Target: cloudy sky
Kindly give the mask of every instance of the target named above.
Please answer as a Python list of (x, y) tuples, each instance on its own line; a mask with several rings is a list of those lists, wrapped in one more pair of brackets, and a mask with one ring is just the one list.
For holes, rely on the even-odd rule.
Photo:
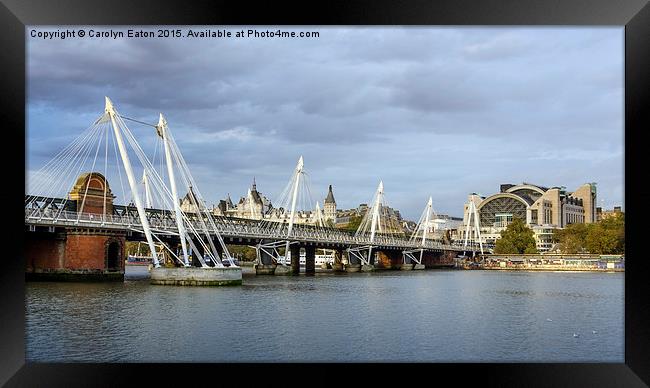
[[(380, 178), (384, 181), (386, 201), (416, 222), (430, 195), (437, 212), (460, 217), (468, 193), (494, 194), (502, 183), (528, 182), (546, 186), (565, 186), (570, 192), (585, 182), (598, 182), (599, 206), (623, 205), (624, 188), (623, 73), (624, 28), (432, 28), (428, 27), (360, 28), (281, 28), (285, 31), (319, 31), (319, 38), (203, 38), (104, 39), (78, 38), (44, 40), (31, 37), (27, 27), (28, 98), (27, 171), (36, 171), (103, 113), (105, 95), (111, 98), (122, 115), (153, 123), (163, 111), (204, 197), (212, 204), (230, 193), (234, 201), (245, 194), (254, 176), (259, 190), (273, 201), (285, 187), (299, 156), (303, 154), (315, 196), (322, 202), (331, 183), (339, 208), (350, 208), (371, 200)], [(37, 28), (45, 32), (63, 28)], [(230, 27), (233, 34), (243, 27)]]

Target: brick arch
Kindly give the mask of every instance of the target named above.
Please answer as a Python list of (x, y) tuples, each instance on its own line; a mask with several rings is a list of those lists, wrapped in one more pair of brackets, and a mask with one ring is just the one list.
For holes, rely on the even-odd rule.
[(110, 189), (110, 185), (106, 179), (101, 173), (95, 172), (81, 174), (78, 178), (75, 184), (69, 194), (69, 199), (76, 202), (76, 210), (85, 213), (104, 214), (112, 214), (113, 210), (113, 201), (115, 197)]
[(93, 176), (93, 177), (89, 179), (88, 185), (89, 189), (104, 190), (104, 185), (106, 181), (104, 179), (100, 179), (97, 177)]
[(88, 187), (88, 190), (99, 190), (103, 192), (106, 185), (106, 190), (109, 194), (111, 191), (110, 186), (107, 180), (104, 175), (98, 172), (90, 172), (88, 173), (84, 173), (79, 176), (76, 181), (72, 191), (77, 192), (85, 191), (86, 187)]
[(125, 257), (124, 256), (124, 246), (123, 242), (119, 239), (115, 238), (108, 238), (105, 243), (105, 258), (104, 256), (105, 266), (106, 270), (111, 271), (117, 271), (122, 269), (124, 264)]

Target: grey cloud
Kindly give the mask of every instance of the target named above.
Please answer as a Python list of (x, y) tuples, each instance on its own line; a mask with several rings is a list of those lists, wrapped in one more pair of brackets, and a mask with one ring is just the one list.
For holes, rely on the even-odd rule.
[[(109, 95), (123, 115), (155, 123), (159, 111), (164, 113), (204, 195), (215, 202), (230, 192), (233, 199), (244, 193), (254, 175), (261, 190), (271, 198), (284, 187), (299, 155), (304, 154), (316, 194), (323, 196), (328, 184), (332, 184), (341, 207), (351, 207), (370, 200), (379, 179), (385, 179), (388, 199), (407, 216), (416, 219), (429, 194), (440, 212), (459, 215), (468, 192), (494, 193), (501, 182), (523, 180), (570, 187), (595, 179), (612, 204), (622, 201), (621, 182), (623, 114), (622, 30), (597, 28), (349, 28), (323, 27), (320, 39), (272, 40), (234, 39), (208, 40), (86, 40), (42, 41), (28, 39), (28, 166), (35, 170), (91, 123), (103, 110), (103, 96)], [(146, 147), (151, 147), (150, 133), (133, 125)], [(315, 30), (303, 27), (294, 30)]]
[(498, 60), (502, 61), (511, 59), (511, 58), (520, 56), (532, 50), (531, 44), (520, 35), (510, 31), (509, 33), (492, 36), (485, 40), (467, 44), (463, 47), (463, 53), (464, 57), (470, 60), (482, 60), (487, 61)]

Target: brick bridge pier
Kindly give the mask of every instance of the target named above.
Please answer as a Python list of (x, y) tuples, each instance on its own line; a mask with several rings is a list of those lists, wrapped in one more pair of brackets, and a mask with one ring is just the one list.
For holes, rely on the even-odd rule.
[[(26, 280), (85, 281), (123, 281), (126, 252), (126, 232), (98, 228), (56, 227), (39, 227), (30, 226), (25, 235), (25, 248)], [(104, 175), (94, 172), (80, 175), (70, 193), (66, 209), (77, 211), (79, 209), (84, 213), (100, 215), (104, 213), (111, 215), (114, 197)]]

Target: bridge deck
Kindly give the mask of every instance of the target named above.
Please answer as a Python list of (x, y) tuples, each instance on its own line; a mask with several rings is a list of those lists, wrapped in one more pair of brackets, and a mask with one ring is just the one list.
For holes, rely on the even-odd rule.
[[(318, 243), (323, 244), (344, 244), (350, 246), (362, 246), (366, 245), (381, 246), (403, 249), (422, 249), (440, 251), (462, 251), (464, 247), (460, 244), (443, 244), (439, 241), (433, 240), (427, 240), (423, 246), (420, 241), (413, 241), (393, 235), (375, 235), (374, 241), (370, 242), (370, 236), (362, 235), (358, 236), (333, 228), (319, 228), (303, 225), (294, 225), (291, 234), (287, 235), (287, 229), (274, 229), (264, 228), (260, 220), (237, 219), (214, 216), (215, 228), (211, 228), (211, 233), (218, 233), (223, 237), (245, 238), (265, 240), (287, 240)], [(143, 232), (138, 214), (131, 211), (118, 212), (109, 216), (52, 209), (25, 209), (25, 224), (37, 226), (104, 228), (114, 230)], [(165, 210), (147, 209), (147, 216), (150, 226), (155, 233), (169, 235), (178, 235), (178, 230), (172, 213)], [(192, 221), (198, 229), (200, 221), (197, 215)]]

